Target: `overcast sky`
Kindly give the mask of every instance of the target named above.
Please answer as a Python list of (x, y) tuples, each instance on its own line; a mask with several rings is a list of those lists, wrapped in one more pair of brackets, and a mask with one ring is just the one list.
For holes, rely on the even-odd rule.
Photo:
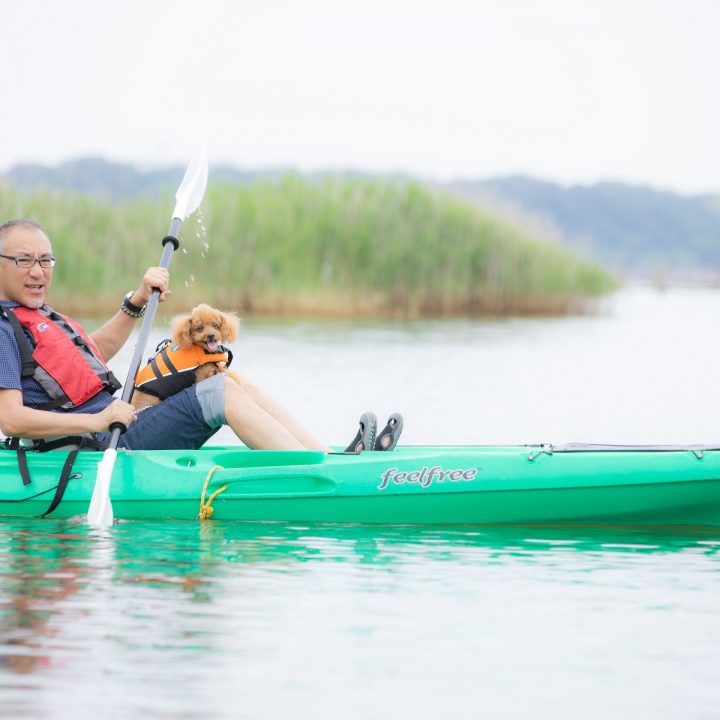
[(566, 183), (614, 179), (685, 192), (720, 192), (720, 3), (713, 0), (391, 0), (121, 0), (111, 5), (93, 0), (15, 2), (0, 0), (2, 104), (0, 172), (20, 162), (54, 163), (92, 154), (151, 167), (186, 162), (200, 133), (205, 136), (211, 162), (227, 162), (246, 169), (288, 165), (302, 170), (350, 169), (405, 172), (430, 179), (473, 178), (520, 172)]

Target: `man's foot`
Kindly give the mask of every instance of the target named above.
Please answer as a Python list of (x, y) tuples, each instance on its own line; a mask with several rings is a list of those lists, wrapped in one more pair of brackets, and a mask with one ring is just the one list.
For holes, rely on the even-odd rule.
[(373, 449), (376, 451), (390, 451), (395, 448), (402, 432), (403, 428), (403, 416), (399, 413), (393, 413), (390, 416), (385, 427), (377, 437)]
[(370, 450), (374, 447), (377, 428), (377, 419), (375, 415), (372, 411), (367, 411), (361, 415), (359, 422), (359, 429), (357, 435), (346, 449), (345, 452), (359, 452), (365, 450)]

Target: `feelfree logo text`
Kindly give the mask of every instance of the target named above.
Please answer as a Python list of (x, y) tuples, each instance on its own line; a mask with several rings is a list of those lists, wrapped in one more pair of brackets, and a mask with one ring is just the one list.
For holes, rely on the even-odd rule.
[(477, 477), (478, 468), (474, 468), (443, 470), (441, 466), (431, 467), (425, 466), (419, 470), (408, 472), (398, 472), (398, 468), (391, 468), (382, 473), (378, 490), (385, 490), (391, 482), (398, 485), (403, 484), (417, 484), (424, 488), (429, 487), (432, 483), (470, 481)]

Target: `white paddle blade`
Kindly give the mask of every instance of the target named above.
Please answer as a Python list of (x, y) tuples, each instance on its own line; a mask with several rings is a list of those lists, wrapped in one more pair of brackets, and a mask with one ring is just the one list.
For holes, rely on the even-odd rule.
[(176, 193), (176, 203), (172, 218), (183, 220), (195, 211), (200, 206), (206, 190), (208, 178), (208, 164), (206, 154), (202, 145), (198, 144), (193, 157), (187, 168), (181, 184)]
[(115, 449), (109, 448), (104, 451), (102, 460), (98, 462), (96, 480), (87, 515), (87, 523), (94, 527), (108, 527), (113, 524), (114, 517), (110, 494), (110, 485), (117, 453)]

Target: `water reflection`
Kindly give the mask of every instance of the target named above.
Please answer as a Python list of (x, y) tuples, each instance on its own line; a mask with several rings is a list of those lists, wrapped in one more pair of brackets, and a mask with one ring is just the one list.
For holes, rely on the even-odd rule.
[[(265, 523), (124, 522), (102, 533), (72, 522), (19, 519), (0, 524), (0, 682), (6, 709), (12, 716), (61, 717), (101, 712), (111, 702), (117, 716), (188, 717), (238, 717), (238, 694), (248, 716), (261, 717), (270, 696), (274, 713), (310, 702), (323, 691), (328, 711), (341, 712), (349, 696), (361, 699), (355, 671), (366, 677), (363, 685), (375, 687), (375, 711), (400, 688), (410, 697), (423, 697), (414, 666), (433, 667), (433, 685), (443, 697), (457, 698), (457, 711), (476, 701), (475, 687), (503, 698), (497, 660), (508, 646), (515, 648), (513, 673), (520, 678), (531, 678), (548, 654), (565, 666), (569, 681), (590, 691), (584, 665), (612, 668), (617, 661), (617, 640), (628, 633), (645, 648), (657, 643), (657, 622), (673, 628), (680, 617), (689, 652), (704, 656), (720, 637), (713, 618), (720, 538), (718, 529), (391, 527)], [(439, 707), (415, 701), (399, 717), (436, 717)], [(267, 695), (278, 673), (289, 681), (282, 696)], [(643, 618), (648, 612), (655, 622), (623, 628), (624, 617)], [(707, 683), (698, 698), (709, 703), (716, 685)], [(453, 656), (453, 664), (437, 665), (437, 658)], [(83, 683), (83, 693), (69, 691), (73, 684)], [(573, 658), (579, 651), (584, 659), (576, 669)], [(348, 652), (357, 670), (348, 672)], [(65, 714), (53, 714), (59, 702)]]
[(2, 639), (0, 650), (0, 662), (4, 668), (17, 673), (27, 673), (51, 663), (45, 642), (57, 636), (59, 629), (53, 626), (53, 616), (57, 607), (69, 608), (72, 598), (86, 589), (94, 578), (106, 573), (109, 567), (108, 554), (112, 550), (114, 540), (93, 538), (90, 531), (85, 528), (68, 527), (63, 523), (30, 522), (4, 523), (0, 537), (0, 559), (2, 570), (0, 577), (0, 631)]
[(302, 572), (306, 565), (321, 563), (345, 563), (391, 570), (419, 559), (427, 563), (481, 563), (501, 559), (522, 558), (546, 562), (557, 556), (579, 555), (590, 566), (599, 557), (685, 553), (712, 558), (720, 552), (720, 529), (709, 527), (666, 528), (468, 527), (362, 526), (349, 525), (222, 522), (159, 522), (125, 521), (102, 533), (72, 522), (22, 519), (2, 523), (0, 548), (3, 627), (34, 628), (46, 621), (52, 606), (102, 580), (106, 583), (125, 582), (161, 589), (173, 589), (191, 595), (204, 592), (202, 584), (216, 577), (237, 573), (240, 566), (262, 566), (267, 570)]

